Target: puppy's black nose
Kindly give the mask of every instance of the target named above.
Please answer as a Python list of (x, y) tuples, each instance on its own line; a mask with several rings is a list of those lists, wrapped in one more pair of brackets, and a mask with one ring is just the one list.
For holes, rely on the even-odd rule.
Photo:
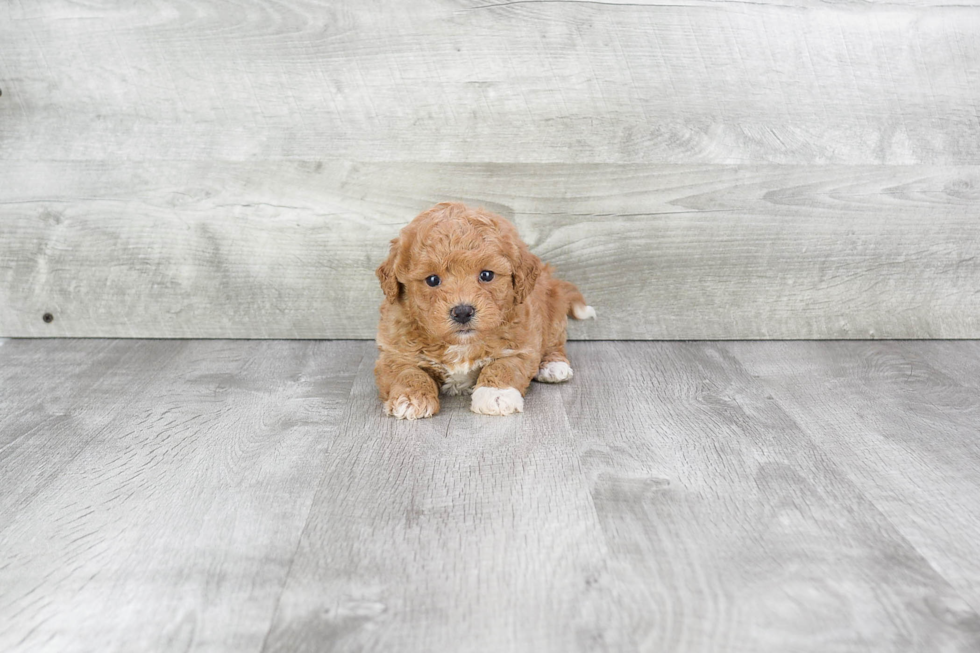
[(469, 322), (475, 313), (475, 308), (470, 305), (461, 304), (454, 307), (449, 311), (454, 322), (461, 324), (465, 324)]

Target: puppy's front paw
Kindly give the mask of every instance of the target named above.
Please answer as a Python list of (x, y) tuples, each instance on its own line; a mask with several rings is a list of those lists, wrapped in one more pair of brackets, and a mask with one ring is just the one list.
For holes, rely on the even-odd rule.
[(557, 383), (567, 381), (573, 377), (573, 370), (567, 362), (561, 361), (549, 361), (541, 365), (535, 379), (540, 382)]
[(506, 415), (523, 411), (523, 398), (519, 390), (513, 387), (499, 388), (484, 386), (479, 386), (473, 392), (470, 409), (476, 413), (490, 415)]
[(412, 395), (402, 394), (400, 395), (393, 395), (385, 402), (385, 410), (386, 414), (402, 419), (412, 420), (430, 417), (439, 412), (439, 403), (437, 398), (426, 395)]

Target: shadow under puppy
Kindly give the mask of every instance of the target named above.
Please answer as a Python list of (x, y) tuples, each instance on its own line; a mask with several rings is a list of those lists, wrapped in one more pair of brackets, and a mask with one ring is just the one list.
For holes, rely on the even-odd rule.
[(449, 395), (472, 392), (471, 411), (491, 415), (505, 415), (523, 411), (523, 399), (532, 379), (545, 382), (563, 382), (573, 377), (565, 350), (567, 315), (581, 320), (596, 316), (574, 284), (552, 277), (551, 268), (530, 252), (511, 223), (495, 214), (458, 203), (441, 203), (417, 216), (391, 243), (389, 255), (376, 271), (385, 295), (377, 338), (380, 354), (375, 367), (375, 376), (386, 413), (402, 419), (419, 419), (439, 413), (439, 390)]

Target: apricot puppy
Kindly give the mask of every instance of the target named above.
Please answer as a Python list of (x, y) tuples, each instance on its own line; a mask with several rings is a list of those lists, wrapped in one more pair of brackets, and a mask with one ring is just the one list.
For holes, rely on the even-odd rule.
[(563, 382), (573, 375), (565, 350), (567, 315), (580, 319), (594, 318), (596, 313), (573, 284), (552, 277), (551, 268), (530, 252), (511, 223), (495, 214), (456, 203), (441, 203), (417, 216), (391, 243), (389, 256), (376, 270), (384, 293), (377, 342), (380, 352), (374, 371), (385, 412), (403, 420), (429, 417), (439, 412), (439, 391), (452, 395), (472, 393), (471, 411), (491, 415), (505, 415), (523, 411), (523, 399), (532, 379), (544, 382)]

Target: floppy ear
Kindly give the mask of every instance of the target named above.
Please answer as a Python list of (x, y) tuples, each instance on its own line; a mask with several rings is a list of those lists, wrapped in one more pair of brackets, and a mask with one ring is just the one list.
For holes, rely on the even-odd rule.
[(542, 264), (538, 257), (532, 254), (525, 243), (518, 241), (516, 245), (517, 252), (514, 260), (512, 277), (515, 293), (515, 304), (523, 303), (534, 287), (541, 270)]
[(389, 254), (385, 261), (376, 269), (376, 274), (380, 282), (381, 287), (389, 303), (396, 303), (400, 297), (401, 291), (400, 285), (395, 275), (395, 267), (397, 262), (400, 239), (396, 238), (391, 241)]

